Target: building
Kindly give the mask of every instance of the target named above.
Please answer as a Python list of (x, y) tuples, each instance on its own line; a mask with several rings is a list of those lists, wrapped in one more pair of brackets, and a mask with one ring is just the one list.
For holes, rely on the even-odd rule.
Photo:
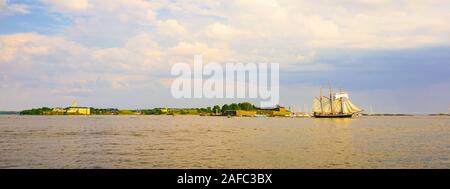
[(66, 110), (62, 108), (56, 107), (58, 108), (53, 108), (51, 114), (54, 115), (64, 115), (66, 112)]
[(256, 111), (252, 111), (238, 110), (228, 110), (223, 113), (224, 116), (229, 116), (246, 117), (252, 117), (256, 116)]
[(160, 111), (161, 109), (161, 113), (166, 114), (168, 113), (169, 109), (167, 108), (161, 108)]
[(67, 112), (66, 112), (67, 114), (82, 115), (89, 115), (91, 114), (90, 109), (89, 107), (77, 107), (77, 104), (75, 100), (72, 104), (72, 106), (68, 108)]
[(291, 112), (285, 109), (287, 108), (281, 106), (277, 106), (273, 108), (257, 108), (257, 110), (258, 114), (262, 115), (275, 116), (290, 116), (291, 114)]

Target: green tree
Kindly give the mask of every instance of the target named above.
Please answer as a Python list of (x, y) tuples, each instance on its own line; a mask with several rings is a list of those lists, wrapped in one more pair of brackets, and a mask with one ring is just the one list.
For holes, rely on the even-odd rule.
[(222, 112), (226, 112), (226, 111), (230, 110), (230, 108), (228, 104), (224, 104), (222, 107)]
[(220, 106), (216, 105), (215, 105), (212, 110), (214, 114), (215, 113), (221, 112), (221, 110)]
[(44, 107), (40, 108), (35, 108), (27, 110), (24, 110), (19, 113), (22, 115), (43, 115), (52, 111), (52, 109), (47, 107)]
[(240, 110), (240, 108), (238, 104), (234, 103), (232, 103), (229, 107), (230, 110)]
[(241, 110), (243, 110), (250, 111), (255, 109), (254, 105), (248, 102), (242, 102), (244, 103), (240, 103), (238, 104)]

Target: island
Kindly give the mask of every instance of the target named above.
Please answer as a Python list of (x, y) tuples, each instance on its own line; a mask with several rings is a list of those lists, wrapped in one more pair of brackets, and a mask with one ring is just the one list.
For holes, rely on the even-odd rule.
[(169, 108), (163, 107), (148, 109), (128, 109), (106, 108), (82, 107), (78, 107), (76, 102), (74, 101), (70, 107), (62, 108), (58, 107), (52, 108), (46, 107), (36, 108), (20, 111), (20, 115), (174, 115), (189, 115), (212, 116), (226, 116), (249, 117), (256, 117), (261, 116), (274, 117), (278, 116), (283, 117), (291, 116), (291, 112), (284, 107), (278, 105), (271, 108), (260, 108), (248, 102), (225, 104), (221, 106), (217, 105), (212, 107), (198, 108)]

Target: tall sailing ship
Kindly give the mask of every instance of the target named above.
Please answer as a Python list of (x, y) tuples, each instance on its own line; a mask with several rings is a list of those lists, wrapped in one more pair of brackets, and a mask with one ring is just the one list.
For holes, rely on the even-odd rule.
[(348, 93), (341, 91), (333, 95), (331, 88), (330, 89), (329, 96), (322, 96), (322, 88), (320, 91), (320, 96), (314, 98), (313, 103), (313, 116), (317, 118), (340, 118), (351, 117), (355, 114), (363, 110), (359, 108), (352, 103), (349, 98)]

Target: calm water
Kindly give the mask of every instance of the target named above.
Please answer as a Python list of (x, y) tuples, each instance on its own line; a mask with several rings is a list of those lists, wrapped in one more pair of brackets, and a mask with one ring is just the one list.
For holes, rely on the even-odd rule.
[(0, 116), (0, 168), (450, 168), (450, 117), (366, 117), (351, 119), (273, 118), (240, 118), (184, 116), (16, 116)]

